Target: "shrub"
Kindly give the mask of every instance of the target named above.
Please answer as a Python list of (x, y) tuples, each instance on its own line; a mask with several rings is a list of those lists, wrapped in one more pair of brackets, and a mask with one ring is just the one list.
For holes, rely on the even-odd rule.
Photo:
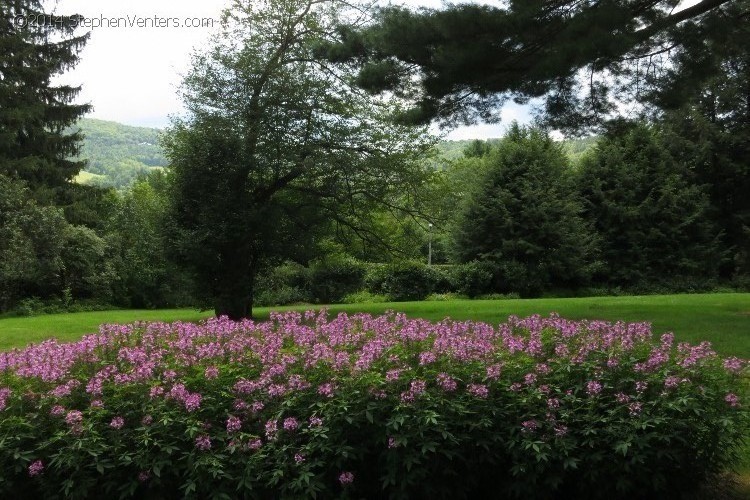
[(377, 295), (365, 290), (360, 291), (348, 294), (343, 297), (341, 302), (345, 304), (368, 303), (383, 303), (388, 301), (388, 297), (384, 295)]
[(675, 345), (671, 333), (654, 340), (647, 324), (566, 321), (556, 316), (514, 318), (496, 328), (483, 323), (411, 320), (400, 314), (340, 316), (328, 321), (324, 312), (274, 314), (269, 324), (212, 319), (202, 323), (110, 325), (72, 345), (51, 341), (0, 355), (0, 495), (9, 498), (89, 497), (93, 496), (235, 498), (638, 498), (678, 497), (730, 465), (748, 430), (747, 389), (740, 378), (748, 372), (745, 360), (719, 358), (707, 345)]
[(315, 302), (327, 304), (341, 302), (345, 295), (355, 292), (363, 287), (365, 272), (365, 266), (352, 258), (336, 258), (334, 259), (326, 259), (313, 263), (310, 267), (311, 292)]
[(369, 291), (376, 294), (384, 294), (394, 301), (414, 301), (423, 300), (433, 292), (438, 278), (437, 272), (430, 266), (412, 261), (400, 261), (392, 264), (371, 265), (365, 277), (365, 283)]
[(284, 305), (303, 302), (311, 302), (309, 269), (297, 263), (289, 261), (271, 269), (258, 277), (255, 297), (257, 304), (267, 306)]
[(453, 266), (452, 275), (453, 273), (453, 286), (455, 291), (473, 298), (483, 294), (492, 293), (492, 287), (493, 277), (496, 273), (495, 266), (489, 262), (472, 261), (470, 262)]

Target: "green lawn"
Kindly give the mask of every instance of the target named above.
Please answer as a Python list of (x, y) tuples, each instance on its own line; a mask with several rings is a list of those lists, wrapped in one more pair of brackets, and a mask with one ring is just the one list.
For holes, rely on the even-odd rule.
[[(655, 332), (673, 331), (679, 340), (696, 342), (709, 339), (720, 354), (750, 358), (750, 294), (709, 294), (556, 299), (467, 300), (337, 305), (329, 306), (331, 312), (366, 312), (377, 314), (389, 309), (402, 311), (413, 317), (438, 320), (448, 317), (456, 319), (470, 319), (496, 323), (506, 320), (509, 314), (524, 316), (536, 313), (546, 315), (553, 311), (572, 319), (598, 319), (652, 322)], [(195, 321), (210, 316), (211, 311), (179, 310), (120, 310), (52, 315), (24, 318), (0, 318), (0, 350), (19, 346), (53, 337), (63, 340), (74, 340), (86, 333), (95, 332), (101, 323), (124, 323), (140, 320), (174, 321), (179, 320)], [(268, 318), (269, 308), (258, 308), (255, 312), (259, 319)], [(274, 310), (307, 309), (320, 306), (294, 306), (278, 308)]]

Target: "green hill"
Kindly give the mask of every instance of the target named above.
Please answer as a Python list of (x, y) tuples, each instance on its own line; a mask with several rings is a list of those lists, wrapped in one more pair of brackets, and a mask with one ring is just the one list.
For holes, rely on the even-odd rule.
[(77, 177), (78, 182), (123, 188), (128, 186), (140, 175), (145, 175), (153, 169), (166, 166), (167, 161), (158, 143), (160, 130), (155, 128), (130, 126), (110, 121), (86, 118), (80, 120), (77, 125), (85, 136), (80, 157), (89, 161), (85, 171)]
[[(76, 182), (116, 187), (120, 189), (129, 187), (140, 175), (146, 175), (154, 169), (163, 168), (168, 164), (159, 143), (160, 130), (155, 128), (130, 126), (111, 121), (86, 118), (80, 120), (77, 126), (85, 136), (80, 157), (88, 161), (88, 167), (76, 178)], [(462, 157), (466, 149), (473, 144), (476, 140), (457, 140), (453, 141), (441, 141), (437, 146), (437, 154), (429, 162), (436, 168), (445, 168), (446, 164)], [(574, 165), (586, 151), (595, 144), (596, 137), (563, 141), (563, 147)], [(500, 139), (487, 139), (491, 145)]]

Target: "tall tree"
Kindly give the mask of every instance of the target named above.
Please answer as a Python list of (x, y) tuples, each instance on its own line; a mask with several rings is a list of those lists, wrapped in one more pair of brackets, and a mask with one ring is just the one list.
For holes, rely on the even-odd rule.
[(671, 289), (700, 287), (716, 277), (717, 268), (721, 255), (718, 244), (718, 232), (710, 220), (708, 199), (702, 188), (688, 181), (686, 168), (670, 155), (653, 130), (643, 125), (623, 124), (600, 140), (596, 148), (581, 160), (577, 185), (584, 201), (585, 215), (593, 223), (601, 241), (602, 257), (605, 262), (604, 272), (600, 279), (613, 286), (638, 287), (665, 286)]
[(402, 115), (403, 120), (420, 123), (436, 120), (448, 124), (498, 120), (497, 110), (508, 98), (523, 103), (533, 98), (540, 98), (549, 123), (562, 128), (576, 129), (596, 123), (616, 110), (616, 100), (650, 99), (678, 59), (686, 63), (695, 59), (698, 63), (679, 66), (687, 72), (701, 69), (702, 47), (694, 42), (699, 38), (718, 40), (747, 21), (747, 11), (740, 0), (703, 0), (689, 4), (680, 0), (510, 0), (499, 6), (449, 4), (441, 9), (412, 10), (390, 6), (380, 9), (367, 27), (341, 27), (339, 42), (322, 48), (330, 60), (355, 62), (360, 67), (359, 84), (372, 92), (390, 91), (410, 99), (414, 106)]
[(582, 208), (574, 190), (567, 159), (561, 147), (541, 131), (525, 129), (514, 124), (504, 139), (479, 161), (485, 161), (484, 174), (471, 194), (466, 199), (454, 231), (455, 254), (460, 262), (477, 260), (492, 264), (495, 269), (495, 290), (505, 292), (519, 292), (526, 296), (535, 295), (551, 287), (574, 287), (586, 283), (596, 266), (596, 241), (588, 223), (581, 216)]
[[(724, 279), (733, 277), (746, 283), (750, 282), (750, 178), (750, 21), (739, 29), (726, 33), (726, 38), (719, 43), (697, 38), (695, 43), (703, 48), (702, 71), (687, 80), (675, 78), (670, 86), (672, 91), (661, 96), (660, 103), (664, 111), (658, 121), (663, 143), (673, 156), (688, 167), (693, 182), (706, 186), (711, 201), (711, 216), (722, 232), (722, 244), (729, 251), (721, 266), (721, 274)], [(750, 1), (744, 0), (741, 4), (750, 17)], [(674, 109), (674, 105), (685, 99), (687, 104)], [(676, 101), (672, 98), (676, 94), (682, 97)], [(706, 79), (711, 73), (718, 76)]]
[(390, 106), (371, 98), (349, 85), (350, 75), (315, 58), (314, 49), (330, 39), (345, 3), (320, 0), (271, 0), (261, 3), (237, 0), (225, 14), (222, 32), (209, 50), (194, 57), (193, 68), (185, 80), (183, 97), (189, 116), (174, 122), (164, 142), (171, 169), (175, 254), (192, 270), (203, 298), (213, 304), (217, 314), (238, 318), (252, 315), (254, 277), (268, 265), (283, 258), (304, 259), (314, 246), (315, 233), (332, 225), (375, 245), (377, 234), (369, 229), (368, 219), (377, 205), (399, 210), (403, 198), (416, 195), (427, 174), (417, 159), (427, 145), (423, 132), (392, 125), (384, 120)]
[(0, 173), (24, 181), (40, 200), (53, 202), (58, 190), (65, 187), (83, 167), (83, 163), (72, 158), (78, 153), (81, 137), (79, 133), (66, 133), (65, 130), (90, 109), (90, 105), (73, 103), (81, 88), (52, 84), (53, 77), (74, 66), (78, 60), (78, 55), (88, 39), (88, 34), (76, 35), (75, 31), (80, 21), (79, 16), (63, 16), (45, 12), (42, 0), (0, 0)]

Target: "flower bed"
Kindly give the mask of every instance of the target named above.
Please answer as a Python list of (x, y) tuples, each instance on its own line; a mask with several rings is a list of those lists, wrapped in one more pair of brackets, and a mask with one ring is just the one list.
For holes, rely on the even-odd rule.
[(330, 321), (324, 312), (274, 314), (268, 323), (214, 319), (201, 323), (109, 325), (75, 343), (46, 342), (0, 355), (0, 493), (4, 496), (136, 497), (265, 498), (509, 498), (673, 496), (691, 490), (732, 464), (748, 428), (746, 360), (719, 358), (708, 345), (675, 345), (671, 333), (653, 340), (649, 325), (566, 320), (557, 316), (514, 318), (496, 327), (481, 323), (444, 321), (435, 324), (394, 313), (378, 317), (341, 314)]

